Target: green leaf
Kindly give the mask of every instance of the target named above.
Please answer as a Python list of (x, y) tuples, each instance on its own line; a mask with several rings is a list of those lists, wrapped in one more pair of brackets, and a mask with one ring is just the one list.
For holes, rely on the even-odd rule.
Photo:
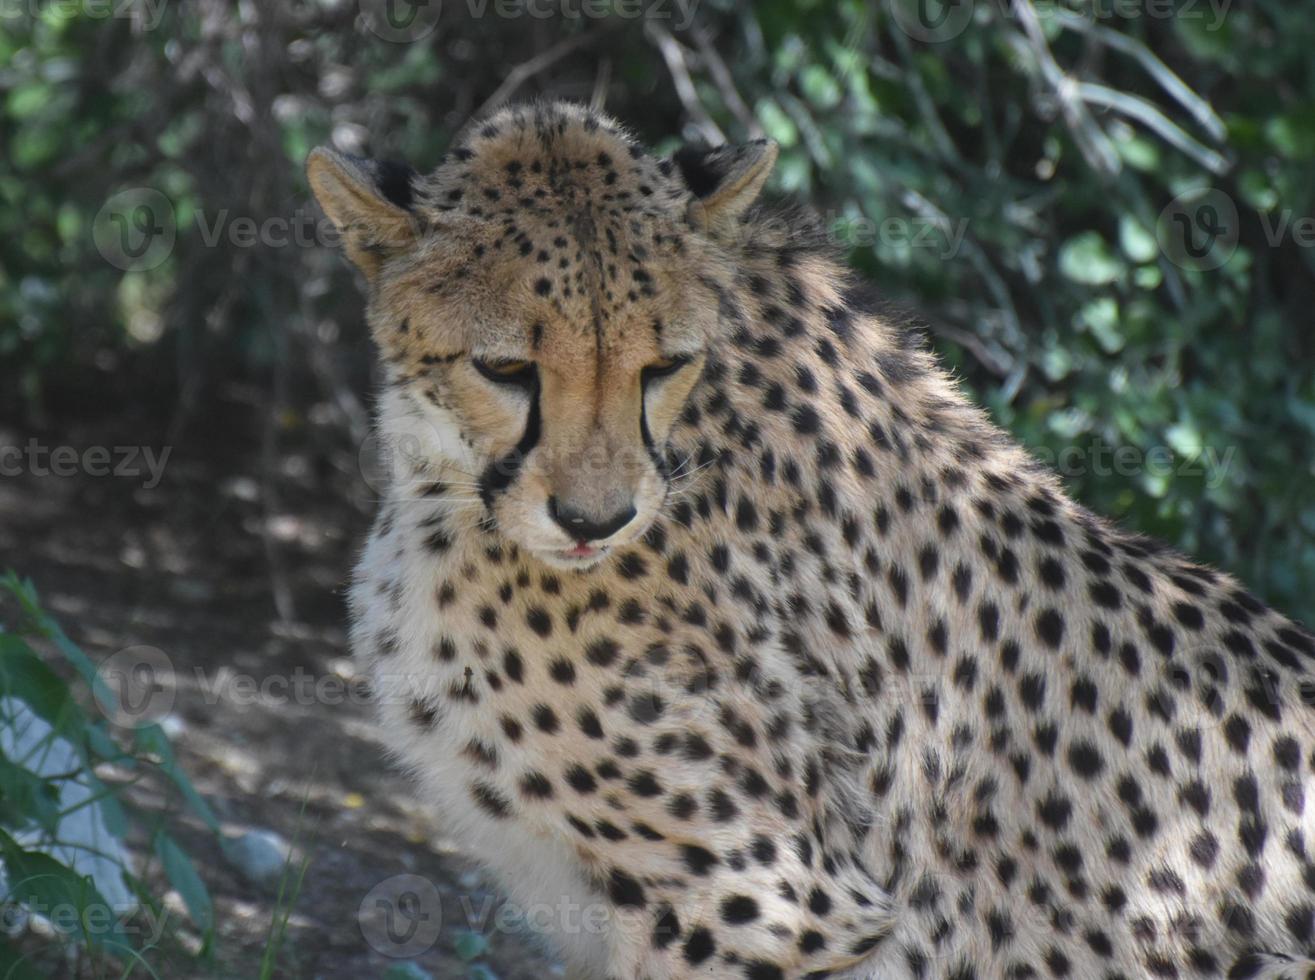
[(47, 854), (26, 850), (4, 831), (0, 831), (0, 852), (5, 864), (9, 887), (8, 898), (49, 919), (74, 941), (105, 949), (122, 956), (132, 948), (123, 931), (119, 915), (102, 897), (89, 877), (80, 876)]
[(480, 958), (489, 950), (489, 941), (483, 934), (469, 930), (464, 930), (456, 934), (454, 942), (454, 947), (457, 954), (462, 960), (468, 962)]
[(1041, 359), (1041, 367), (1047, 378), (1053, 382), (1061, 381), (1070, 374), (1073, 368), (1073, 359), (1066, 348), (1058, 346), (1046, 349), (1043, 353)]
[(1120, 247), (1125, 255), (1134, 262), (1143, 263), (1152, 261), (1159, 255), (1159, 248), (1155, 235), (1130, 214), (1125, 214), (1120, 217), (1119, 226)]
[(29, 964), (26, 956), (13, 948), (5, 940), (0, 939), (0, 977), (4, 980), (45, 980), (44, 976)]
[(51, 780), (45, 779), (0, 755), (0, 805), (7, 824), (16, 817), (25, 824), (29, 822), (41, 827), (48, 834), (53, 835), (57, 826), (60, 807), (60, 795), (57, 785)]
[(134, 745), (138, 751), (155, 757), (159, 767), (178, 789), (193, 811), (212, 832), (218, 833), (220, 828), (218, 819), (210, 806), (194, 787), (186, 775), (178, 766), (166, 734), (157, 723), (138, 727), (133, 731)]
[(116, 704), (113, 694), (100, 675), (97, 665), (74, 643), (69, 639), (57, 622), (41, 608), (36, 591), (30, 580), (21, 580), (11, 569), (0, 582), (0, 586), (9, 590), (17, 599), (25, 617), (40, 634), (53, 642), (56, 648), (77, 671), (84, 681), (91, 686), (93, 695), (103, 704)]
[(1189, 421), (1184, 421), (1169, 427), (1165, 432), (1165, 438), (1170, 447), (1181, 456), (1189, 458), (1196, 458), (1202, 451), (1203, 439), (1199, 429)]
[(213, 903), (206, 887), (196, 870), (191, 860), (172, 838), (162, 831), (158, 831), (155, 836), (155, 852), (170, 883), (180, 894), (195, 925), (207, 934), (213, 931)]
[(73, 721), (81, 719), (81, 713), (70, 697), (66, 682), (40, 660), (23, 639), (14, 634), (0, 634), (0, 693), (22, 700), (31, 710), (58, 731), (64, 730)]
[(1302, 400), (1294, 395), (1288, 398), (1288, 409), (1294, 419), (1314, 435), (1315, 433), (1315, 402)]
[(1283, 156), (1295, 160), (1308, 160), (1315, 157), (1315, 108), (1308, 106), (1272, 119), (1265, 125), (1265, 135), (1272, 146)]
[(20, 85), (10, 91), (6, 103), (7, 113), (15, 119), (24, 119), (36, 114), (52, 100), (52, 87), (44, 82), (29, 82)]
[(799, 135), (796, 125), (776, 101), (770, 98), (763, 98), (757, 103), (756, 114), (766, 135), (778, 142), (783, 147), (791, 147), (798, 142)]
[(1123, 348), (1125, 341), (1119, 329), (1119, 311), (1118, 304), (1112, 297), (1099, 297), (1082, 307), (1078, 315), (1079, 323), (1091, 332), (1106, 353), (1116, 353)]
[(842, 97), (841, 88), (832, 75), (821, 65), (809, 65), (800, 75), (800, 86), (806, 98), (820, 109), (830, 109), (838, 105)]
[(1061, 247), (1058, 260), (1060, 272), (1072, 281), (1088, 285), (1106, 285), (1118, 279), (1124, 271), (1124, 266), (1110, 251), (1104, 239), (1095, 231), (1088, 231), (1071, 238)]

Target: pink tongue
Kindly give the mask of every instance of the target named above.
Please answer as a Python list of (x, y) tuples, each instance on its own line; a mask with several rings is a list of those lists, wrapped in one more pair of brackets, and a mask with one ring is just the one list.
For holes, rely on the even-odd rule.
[(566, 552), (567, 556), (579, 558), (590, 557), (595, 553), (595, 549), (591, 546), (582, 542)]

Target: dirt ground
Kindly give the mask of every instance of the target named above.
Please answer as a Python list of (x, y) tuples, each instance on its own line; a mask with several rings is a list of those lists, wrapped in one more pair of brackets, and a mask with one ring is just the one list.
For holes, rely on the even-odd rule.
[[(525, 980), (564, 975), (524, 929), (498, 922), (493, 887), (467, 861), (373, 742), (368, 707), (346, 694), (352, 673), (346, 647), (345, 584), (374, 506), (354, 450), (339, 431), (291, 416), (279, 421), (276, 453), (261, 456), (264, 423), (257, 393), (236, 390), (171, 439), (168, 418), (86, 410), (73, 422), (30, 432), (0, 422), (0, 445), (103, 446), (171, 446), (159, 485), (147, 488), (150, 476), (53, 475), (27, 464), (20, 475), (0, 476), (0, 565), (32, 579), (46, 607), (95, 660), (143, 643), (163, 651), (173, 665), (177, 693), (165, 722), (185, 769), (216, 810), (229, 837), (257, 828), (275, 832), (310, 860), (274, 976), (301, 978), (383, 978), (396, 961), (376, 951), (382, 925), (373, 918), (371, 890), (397, 874), (416, 874), (436, 888), (442, 903), (442, 929), (432, 946), (413, 959), (434, 977)], [(275, 887), (258, 886), (237, 871), (202, 825), (181, 813), (169, 815), (171, 828), (197, 861), (215, 902), (217, 935), (211, 962), (160, 951), (147, 956), (158, 977), (256, 978), (277, 904)], [(255, 694), (243, 679), (302, 678)], [(472, 956), (471, 928), (488, 940), (487, 952)], [(281, 589), (286, 601), (281, 617), (274, 597)], [(268, 458), (276, 462), (271, 480), (264, 476)]]

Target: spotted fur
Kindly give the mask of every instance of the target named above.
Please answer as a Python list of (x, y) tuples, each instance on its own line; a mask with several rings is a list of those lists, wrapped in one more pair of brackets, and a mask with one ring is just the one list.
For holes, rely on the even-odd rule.
[[(1315, 875), (1306, 792), (1315, 782), (1311, 636), (1222, 575), (1094, 516), (1067, 498), (1056, 480), (966, 401), (926, 351), (828, 251), (806, 217), (753, 204), (776, 152), (768, 143), (657, 160), (608, 119), (567, 104), (512, 108), (471, 129), (432, 175), (417, 176), (317, 150), (310, 181), (370, 285), (369, 318), (388, 372), (378, 422), (384, 445), (405, 446), (351, 589), (353, 647), (373, 679), (385, 741), (433, 800), (447, 831), (497, 873), (513, 901), (544, 908), (571, 978), (988, 978), (1303, 977), (1315, 967)], [(548, 511), (553, 497), (606, 531), (591, 554), (570, 556), (574, 535)], [(525, 374), (515, 384), (479, 372), (507, 361)], [(605, 928), (582, 927), (579, 909), (602, 910)], [(605, 521), (631, 505), (635, 514), (617, 529)]]

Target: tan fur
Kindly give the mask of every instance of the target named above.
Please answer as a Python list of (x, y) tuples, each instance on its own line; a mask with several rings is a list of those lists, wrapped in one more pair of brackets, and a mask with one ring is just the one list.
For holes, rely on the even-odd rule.
[[(473, 128), (434, 174), (411, 181), (415, 245), (366, 253), (371, 323), (390, 375), (378, 412), (382, 438), (416, 445), (386, 496), (352, 588), (353, 646), (374, 677), (385, 742), (431, 797), (449, 832), (496, 872), (514, 903), (551, 910), (548, 932), (573, 977), (662, 980), (681, 977), (1076, 978), (1305, 975), (1315, 939), (1315, 867), (1308, 853), (1315, 744), (1308, 701), (1315, 641), (1222, 575), (1109, 525), (1067, 499), (1057, 481), (965, 401), (920, 345), (882, 315), (806, 220), (751, 208), (774, 150), (710, 156), (686, 171), (648, 156), (610, 121), (569, 105), (512, 108)], [(630, 496), (638, 513), (591, 563), (561, 557), (571, 539), (545, 511), (550, 495), (602, 514)], [(375, 206), (355, 192), (358, 171), (325, 156), (311, 180), (334, 220), (369, 227)], [(471, 358), (534, 361), (540, 384), (533, 399), (480, 376)], [(489, 494), (489, 466), (523, 440), (536, 407), (540, 429), (506, 488)], [(677, 353), (692, 363), (645, 392), (641, 372)], [(601, 910), (606, 927), (591, 933), (566, 908)]]

